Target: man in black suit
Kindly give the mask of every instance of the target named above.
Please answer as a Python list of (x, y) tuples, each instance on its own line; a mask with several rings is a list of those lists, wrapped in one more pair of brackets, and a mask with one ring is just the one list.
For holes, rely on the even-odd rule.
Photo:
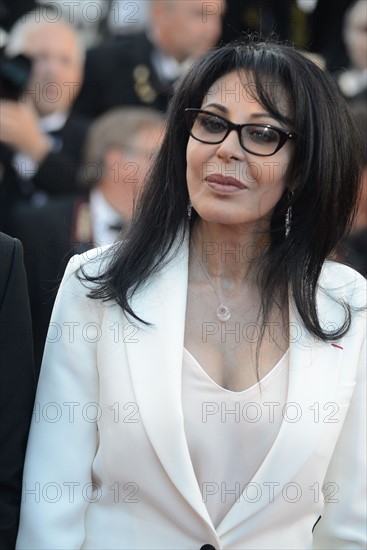
[[(68, 24), (62, 21), (51, 22), (41, 18), (39, 22), (36, 13), (32, 12), (16, 24), (10, 34), (6, 50), (9, 57), (23, 52), (32, 59), (32, 71), (24, 94), (19, 101), (1, 100), (0, 107), (0, 198), (4, 209), (2, 217), (9, 216), (10, 206), (19, 199), (45, 202), (48, 195), (69, 193), (75, 191), (81, 150), (88, 125), (86, 119), (77, 114), (70, 115), (70, 110), (81, 85), (84, 56), (75, 30)], [(1, 225), (6, 228), (6, 222)]]
[(0, 232), (0, 549), (5, 550), (14, 550), (18, 527), (22, 485), (22, 475), (25, 451), (35, 392), (35, 376), (33, 364), (33, 353), (31, 319), (27, 288), (26, 276), (23, 264), (21, 242)]
[(206, 52), (217, 43), (221, 35), (222, 23), (227, 0), (151, 0), (150, 7), (151, 11), (150, 26), (147, 33), (121, 37), (91, 49), (87, 54), (83, 87), (75, 105), (77, 111), (91, 117), (96, 117), (114, 106), (128, 104), (150, 106), (163, 111), (167, 109), (169, 99), (172, 92), (172, 84), (187, 66), (190, 59)]

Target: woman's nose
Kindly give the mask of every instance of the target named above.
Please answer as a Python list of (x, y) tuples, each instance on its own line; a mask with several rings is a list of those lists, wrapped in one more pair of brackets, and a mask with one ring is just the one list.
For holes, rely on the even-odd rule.
[(219, 144), (217, 150), (217, 156), (221, 158), (234, 158), (241, 161), (245, 160), (246, 156), (246, 151), (242, 147), (239, 140), (239, 136), (237, 132), (233, 128), (229, 133), (222, 143)]

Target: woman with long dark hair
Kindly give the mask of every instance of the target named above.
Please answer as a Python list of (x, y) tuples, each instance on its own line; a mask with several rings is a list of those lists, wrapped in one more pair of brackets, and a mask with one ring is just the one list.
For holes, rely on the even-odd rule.
[(195, 64), (181, 82), (171, 102), (166, 136), (139, 202), (131, 225), (120, 244), (73, 258), (63, 280), (54, 309), (40, 379), (26, 461), (18, 548), (178, 549), (361, 548), (365, 547), (364, 441), (365, 281), (354, 270), (329, 260), (353, 218), (358, 190), (360, 158), (352, 117), (332, 81), (316, 65), (289, 46), (255, 41), (231, 44), (212, 51)]

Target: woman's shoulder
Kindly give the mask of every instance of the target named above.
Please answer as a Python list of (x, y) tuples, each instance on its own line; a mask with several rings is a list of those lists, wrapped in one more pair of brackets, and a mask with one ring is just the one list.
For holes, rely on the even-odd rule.
[(79, 297), (87, 297), (90, 292), (95, 288), (101, 275), (107, 270), (110, 261), (115, 251), (115, 245), (107, 245), (107, 246), (91, 249), (81, 254), (74, 255), (69, 261), (67, 266), (60, 286), (59, 293), (64, 294), (72, 294)]
[(69, 272), (71, 273), (76, 272), (80, 268), (86, 271), (90, 276), (97, 275), (106, 268), (108, 260), (110, 259), (115, 250), (117, 244), (113, 245), (109, 244), (109, 245), (102, 246), (90, 249), (80, 254), (76, 254), (70, 259), (65, 273)]
[(350, 303), (358, 307), (366, 306), (367, 286), (367, 281), (362, 275), (352, 268), (344, 264), (331, 260), (327, 260), (324, 264), (320, 276), (319, 285), (321, 289), (334, 298), (347, 300)]
[(333, 282), (338, 285), (349, 284), (352, 282), (359, 285), (366, 286), (367, 281), (360, 273), (351, 267), (345, 264), (332, 260), (326, 260), (323, 265), (321, 275), (321, 279), (329, 283), (333, 284)]

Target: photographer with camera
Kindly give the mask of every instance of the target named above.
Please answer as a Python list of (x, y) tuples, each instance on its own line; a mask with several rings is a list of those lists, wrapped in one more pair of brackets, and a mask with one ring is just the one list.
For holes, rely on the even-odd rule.
[[(12, 206), (20, 200), (28, 200), (36, 206), (46, 203), (48, 195), (59, 195), (75, 191), (81, 151), (88, 125), (86, 119), (76, 114), (71, 115), (70, 111), (81, 85), (84, 56), (76, 31), (66, 22), (60, 20), (52, 22), (49, 17), (47, 20), (41, 11), (29, 13), (14, 25), (5, 50), (6, 58), (2, 60), (2, 90), (4, 90), (0, 103), (0, 194), (4, 212), (0, 227), (6, 229)], [(31, 69), (24, 89), (16, 101), (17, 76), (18, 66), (15, 57), (19, 54), (25, 54), (31, 61)], [(12, 84), (11, 94), (7, 93), (11, 86), (6, 86), (8, 77), (7, 71), (14, 80)], [(10, 70), (3, 69), (10, 65)]]

